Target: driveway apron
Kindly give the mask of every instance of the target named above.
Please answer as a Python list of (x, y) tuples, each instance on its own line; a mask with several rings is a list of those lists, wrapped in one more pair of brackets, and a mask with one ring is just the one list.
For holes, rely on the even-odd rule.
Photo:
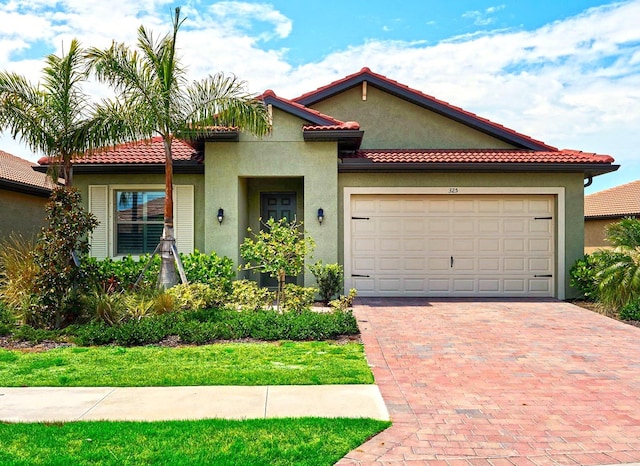
[(597, 465), (640, 462), (640, 329), (564, 302), (554, 301), (506, 301), (399, 299), (359, 299), (354, 309), (361, 331), (367, 357), (394, 424), (343, 458), (338, 465), (426, 464), (431, 465), (539, 465), (564, 464)]

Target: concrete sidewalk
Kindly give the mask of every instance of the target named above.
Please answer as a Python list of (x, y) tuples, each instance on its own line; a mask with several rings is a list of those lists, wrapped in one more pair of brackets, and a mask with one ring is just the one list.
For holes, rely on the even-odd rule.
[(17, 422), (60, 422), (98, 420), (139, 421), (177, 420), (215, 418), (236, 419), (293, 417), (330, 417), (369, 418), (389, 420), (389, 415), (377, 385), (320, 385), (316, 386), (254, 386), (137, 387), (133, 388), (89, 387), (58, 388), (50, 387), (10, 388), (0, 387), (0, 421)]

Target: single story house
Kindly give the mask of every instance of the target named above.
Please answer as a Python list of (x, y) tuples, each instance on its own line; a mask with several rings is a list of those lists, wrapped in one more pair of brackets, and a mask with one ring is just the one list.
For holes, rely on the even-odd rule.
[(606, 240), (605, 230), (606, 226), (627, 217), (640, 217), (640, 180), (631, 182), (585, 196), (584, 207), (584, 220), (585, 228), (584, 239), (585, 253), (591, 253), (598, 249), (612, 247)]
[[(175, 224), (178, 250), (215, 251), (240, 263), (239, 246), (247, 235), (247, 228), (259, 229), (259, 218), (296, 216), (317, 244), (312, 261), (344, 264), (345, 289), (356, 288), (359, 296), (540, 297), (563, 298), (570, 294), (568, 269), (583, 253), (583, 216), (584, 180), (618, 169), (610, 156), (556, 148), (366, 69), (290, 100), (280, 97), (270, 90), (262, 94), (272, 119), (272, 131), (263, 139), (228, 128), (197, 144), (174, 143)], [(163, 150), (159, 138), (148, 143), (123, 145), (75, 164), (74, 183), (82, 192), (87, 207), (102, 222), (91, 238), (92, 254), (100, 258), (154, 250), (163, 221), (151, 205), (163, 196)], [(298, 282), (312, 285), (314, 277), (308, 272)]]
[(34, 170), (35, 164), (21, 158), (0, 150), (0, 239), (6, 238), (12, 233), (20, 234), (24, 237), (32, 237), (38, 233), (45, 222), (45, 207), (54, 185), (51, 179), (45, 174)]

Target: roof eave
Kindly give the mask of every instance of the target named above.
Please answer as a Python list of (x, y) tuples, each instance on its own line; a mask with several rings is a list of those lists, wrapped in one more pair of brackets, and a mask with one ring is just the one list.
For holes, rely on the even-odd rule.
[(348, 151), (356, 150), (359, 148), (363, 138), (364, 131), (358, 130), (323, 130), (303, 129), (303, 137), (306, 142), (314, 142), (337, 141), (339, 151), (345, 150)]
[(616, 171), (620, 165), (596, 164), (540, 163), (467, 163), (458, 162), (442, 163), (421, 163), (399, 162), (393, 163), (375, 162), (365, 159), (343, 159), (337, 168), (340, 173), (359, 172), (417, 172), (447, 172), (451, 171), (468, 172), (481, 172), (485, 173), (496, 172), (561, 172), (565, 173), (580, 172), (584, 173), (584, 178), (592, 177)]
[[(113, 163), (93, 163), (91, 164), (75, 164), (73, 167), (74, 174), (165, 174), (165, 163), (125, 163), (121, 164)], [(179, 161), (173, 160), (173, 170), (174, 174), (204, 174), (204, 164), (192, 161)]]
[(48, 198), (51, 194), (52, 190), (47, 188), (9, 180), (4, 179), (0, 179), (0, 189), (3, 189), (24, 194), (33, 195), (39, 197)]

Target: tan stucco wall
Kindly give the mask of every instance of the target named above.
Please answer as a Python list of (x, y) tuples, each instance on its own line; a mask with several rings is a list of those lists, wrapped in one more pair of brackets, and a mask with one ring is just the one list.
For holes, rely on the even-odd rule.
[[(274, 133), (261, 139), (242, 134), (239, 142), (227, 143), (207, 143), (205, 150), (205, 175), (207, 179), (205, 195), (205, 213), (213, 212), (222, 207), (225, 211), (225, 220), (220, 226), (213, 215), (205, 215), (205, 249), (232, 258), (236, 264), (240, 264), (239, 245), (247, 235), (247, 227), (257, 228), (260, 214), (260, 191), (296, 191), (298, 219), (303, 222), (305, 231), (314, 239), (316, 246), (311, 263), (321, 259), (325, 264), (337, 262), (338, 232), (338, 214), (334, 207), (338, 205), (337, 174), (337, 150), (335, 142), (304, 142), (302, 135), (302, 120), (276, 109), (273, 115)], [(325, 221), (321, 226), (317, 220), (317, 208), (324, 208), (326, 217)], [(306, 285), (312, 283), (313, 278), (308, 274), (304, 276)]]
[(589, 254), (598, 249), (605, 248), (611, 248), (611, 246), (605, 238), (605, 230), (606, 226), (617, 221), (619, 219), (590, 219), (586, 218), (584, 222), (584, 252)]
[[(103, 175), (95, 174), (84, 174), (76, 172), (74, 175), (74, 186), (78, 188), (81, 193), (84, 207), (88, 209), (88, 185), (124, 185), (128, 184), (137, 186), (150, 185), (157, 185), (164, 186), (165, 182), (164, 174), (107, 174)], [(204, 179), (203, 175), (193, 174), (174, 174), (174, 185), (194, 185), (194, 248), (205, 252), (204, 229), (205, 206), (204, 197)], [(210, 212), (211, 216), (215, 217), (217, 210), (216, 208), (216, 212)]]
[(513, 146), (476, 130), (377, 89), (372, 86), (368, 86), (366, 102), (362, 100), (361, 85), (319, 103), (312, 107), (324, 113), (344, 121), (357, 121), (365, 132), (361, 149), (378, 149), (441, 148), (445, 149), (468, 148), (513, 148)]
[(45, 225), (45, 212), (44, 208), (49, 199), (40, 197), (16, 192), (2, 189), (0, 192), (0, 239), (5, 238), (13, 232), (21, 235), (26, 238), (35, 237), (40, 231), (41, 227)]
[[(383, 173), (376, 174), (351, 173), (344, 173), (339, 175), (338, 186), (341, 194), (345, 187), (451, 187), (459, 188), (466, 187), (485, 187), (489, 188), (506, 187), (563, 187), (565, 191), (565, 216), (564, 220), (565, 230), (565, 284), (556, 284), (556, 289), (563, 285), (566, 297), (576, 296), (576, 292), (569, 287), (569, 270), (575, 261), (583, 256), (584, 229), (583, 224), (583, 177), (581, 173), (574, 174), (532, 173)], [(344, 260), (344, 246), (342, 242), (339, 246), (339, 259), (342, 264)], [(342, 193), (339, 198), (340, 204), (339, 208), (341, 217), (344, 211), (344, 201)], [(341, 224), (338, 234), (341, 239), (344, 234), (344, 226)]]

